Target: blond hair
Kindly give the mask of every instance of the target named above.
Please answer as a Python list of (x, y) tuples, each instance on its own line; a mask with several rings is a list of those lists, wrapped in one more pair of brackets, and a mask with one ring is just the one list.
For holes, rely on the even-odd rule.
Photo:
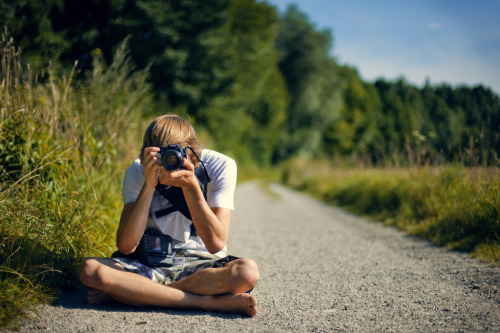
[[(143, 139), (143, 143), (140, 154), (140, 159), (143, 160), (145, 147), (159, 147), (166, 146), (169, 144), (177, 144), (185, 148), (189, 145), (201, 159), (201, 149), (194, 129), (188, 121), (176, 115), (168, 114), (156, 118), (148, 127), (145, 132)], [(198, 164), (198, 159), (191, 154), (191, 161), (196, 167)]]

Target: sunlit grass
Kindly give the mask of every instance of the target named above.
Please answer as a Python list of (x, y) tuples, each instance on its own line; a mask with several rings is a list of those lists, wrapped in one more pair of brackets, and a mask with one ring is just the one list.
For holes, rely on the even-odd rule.
[(281, 172), (280, 168), (276, 167), (262, 167), (254, 166), (238, 165), (238, 183), (242, 183), (248, 181), (258, 180), (264, 183), (273, 182), (278, 182), (281, 177)]
[(60, 70), (53, 66), (44, 77), (33, 76), (27, 67), (21, 64), (20, 53), (4, 33), (1, 40), (0, 134), (0, 326), (16, 327), (18, 318), (42, 301), (49, 301), (59, 290), (77, 285), (76, 270), (83, 257), (91, 255), (107, 256), (113, 251), (115, 234), (122, 206), (121, 185), (124, 170), (137, 153), (140, 140), (139, 132), (144, 126), (143, 114), (149, 111), (150, 95), (145, 72), (134, 71), (126, 55), (125, 44), (117, 49), (113, 64), (106, 66), (97, 51), (92, 72), (88, 73), (83, 82), (73, 83), (74, 72)]

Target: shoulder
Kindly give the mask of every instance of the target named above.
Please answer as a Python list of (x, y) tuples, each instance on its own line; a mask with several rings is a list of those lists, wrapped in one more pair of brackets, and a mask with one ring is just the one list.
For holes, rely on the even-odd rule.
[(143, 167), (140, 161), (140, 159), (137, 159), (132, 162), (132, 163), (128, 168), (126, 172), (126, 174), (135, 175), (143, 175), (144, 173)]
[(126, 171), (123, 181), (122, 196), (124, 200), (124, 203), (128, 203), (133, 202), (137, 199), (139, 193), (142, 188), (144, 181), (144, 171), (139, 159), (137, 159), (130, 165)]
[(124, 182), (130, 181), (135, 183), (138, 182), (142, 182), (144, 179), (144, 171), (139, 159), (135, 159), (132, 164), (127, 168), (124, 179)]
[(204, 162), (210, 177), (213, 178), (218, 175), (222, 173), (236, 173), (237, 167), (235, 160), (228, 156), (218, 152), (212, 150), (204, 149), (203, 148), (201, 160)]
[(235, 163), (234, 159), (222, 153), (218, 152), (214, 150), (206, 149), (202, 149), (202, 160), (219, 161), (227, 162), (231, 163)]
[(234, 210), (234, 195), (237, 179), (237, 171), (236, 162), (231, 158), (221, 153), (210, 150), (202, 150), (202, 161), (204, 161), (208, 174), (212, 181), (208, 183), (208, 193), (207, 202), (210, 207), (219, 207)]

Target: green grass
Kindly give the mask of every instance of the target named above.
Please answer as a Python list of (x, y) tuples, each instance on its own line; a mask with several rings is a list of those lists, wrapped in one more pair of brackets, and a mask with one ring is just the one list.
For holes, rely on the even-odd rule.
[(453, 250), (466, 251), (486, 262), (496, 265), (500, 264), (500, 170), (496, 168), (468, 168), (460, 166), (393, 168), (333, 168), (326, 163), (299, 161), (289, 163), (282, 176), (284, 183), (300, 190), (306, 191), (325, 201), (345, 207), (351, 211), (397, 227), (411, 234), (420, 236), (437, 244)]
[(83, 82), (73, 82), (74, 71), (65, 72), (53, 65), (44, 76), (33, 75), (27, 67), (21, 64), (20, 55), (13, 42), (3, 35), (0, 47), (1, 68), (0, 107), (0, 327), (16, 328), (21, 317), (41, 302), (48, 302), (61, 290), (78, 286), (76, 274), (78, 265), (83, 257), (93, 255), (109, 255), (114, 247), (114, 238), (122, 206), (121, 183), (124, 171), (139, 149), (145, 114), (151, 111), (151, 95), (146, 81), (146, 72), (135, 71), (126, 54), (125, 44), (117, 48), (113, 63), (107, 67), (96, 50), (92, 72), (86, 73)]

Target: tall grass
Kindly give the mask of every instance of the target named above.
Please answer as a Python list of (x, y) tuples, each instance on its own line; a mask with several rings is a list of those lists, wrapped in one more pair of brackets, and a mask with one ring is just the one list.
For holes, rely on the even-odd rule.
[(34, 75), (27, 66), (22, 65), (19, 51), (4, 32), (0, 47), (1, 68), (0, 105), (0, 326), (15, 327), (17, 318), (40, 302), (49, 301), (58, 290), (75, 285), (77, 266), (82, 257), (92, 255), (108, 255), (114, 246), (114, 237), (121, 208), (121, 178), (126, 166), (137, 152), (143, 125), (143, 116), (153, 104), (147, 80), (146, 71), (135, 71), (127, 55), (125, 42), (116, 49), (113, 63), (107, 66), (96, 50), (92, 71), (85, 74), (84, 81), (74, 82), (74, 70), (66, 72), (52, 65), (44, 75)]
[(333, 167), (327, 163), (295, 160), (285, 168), (283, 180), (286, 184), (308, 192), (326, 201), (343, 206), (352, 211), (395, 226), (412, 234), (423, 237), (437, 244), (451, 249), (471, 252), (473, 256), (479, 257), (484, 261), (498, 265), (500, 261), (500, 169), (482, 167), (468, 168), (460, 166), (390, 168), (362, 167), (341, 169)]

